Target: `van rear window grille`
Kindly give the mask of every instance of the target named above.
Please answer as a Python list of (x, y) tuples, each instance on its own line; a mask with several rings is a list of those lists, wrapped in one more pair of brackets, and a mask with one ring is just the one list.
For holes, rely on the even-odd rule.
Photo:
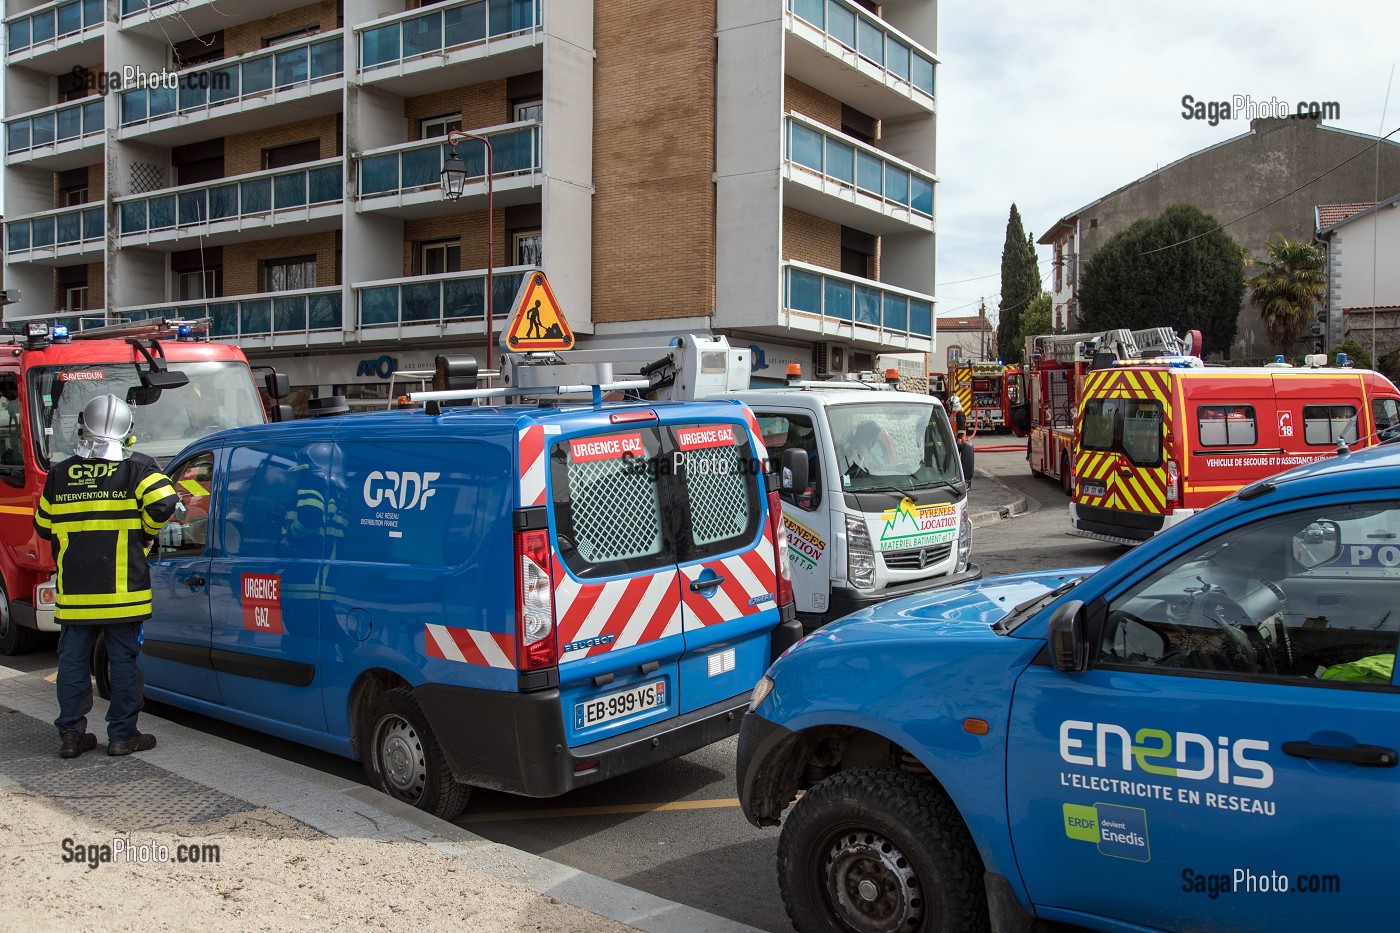
[(569, 464), (568, 483), (572, 498), (572, 519), (575, 546), (582, 559), (594, 564), (657, 555), (663, 546), (655, 478), (648, 470), (626, 469), (627, 460), (602, 460)]
[(690, 451), (687, 455), (686, 485), (691, 515), (692, 540), (700, 546), (735, 537), (745, 532), (750, 523), (750, 504), (745, 476), (739, 457), (739, 448), (731, 446)]

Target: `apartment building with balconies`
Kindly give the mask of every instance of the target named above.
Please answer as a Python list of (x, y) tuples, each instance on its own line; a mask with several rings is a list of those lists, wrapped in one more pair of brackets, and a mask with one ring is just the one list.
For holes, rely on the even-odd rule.
[[(51, 316), (76, 326), (160, 316), (210, 319), (210, 334), (286, 371), (310, 394), (345, 393), (364, 406), (387, 401), (389, 370), (429, 368), (437, 352), (485, 352), (488, 229), (497, 330), (527, 269), (543, 268), (583, 344), (708, 328), (767, 349), (765, 359), (801, 361), (812, 372), (855, 367), (878, 352), (929, 351), (933, 334), (935, 0), (722, 0), (662, 7), (646, 0), (319, 0), (177, 0), (71, 0), (42, 3), (7, 0), (4, 162), (5, 283), (23, 294), (4, 320)], [(447, 201), (438, 187), (452, 129), (491, 140), (490, 186), (483, 143), (469, 138), (455, 150), (469, 172), (463, 198)]]

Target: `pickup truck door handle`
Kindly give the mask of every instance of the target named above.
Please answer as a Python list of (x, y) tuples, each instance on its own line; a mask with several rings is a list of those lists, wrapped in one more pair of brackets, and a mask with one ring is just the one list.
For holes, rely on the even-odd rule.
[(690, 582), (689, 586), (692, 592), (700, 592), (721, 585), (725, 582), (725, 576), (718, 575), (708, 579), (698, 579)]
[(1282, 747), (1284, 753), (1295, 757), (1319, 759), (1375, 767), (1397, 767), (1397, 753), (1395, 749), (1370, 745), (1360, 745), (1345, 747), (1320, 745), (1308, 742), (1285, 742)]
[(205, 578), (197, 574), (193, 574), (184, 580), (185, 585), (189, 586), (193, 590), (203, 586), (206, 582)]

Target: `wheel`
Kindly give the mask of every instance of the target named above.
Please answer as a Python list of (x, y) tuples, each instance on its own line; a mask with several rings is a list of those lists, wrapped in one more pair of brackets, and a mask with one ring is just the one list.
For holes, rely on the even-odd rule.
[(367, 778), (369, 782), (391, 796), (447, 820), (455, 819), (465, 808), (472, 788), (457, 782), (417, 702), (407, 688), (395, 688), (384, 693), (374, 702), (362, 734), (366, 737), (363, 758)]
[(1072, 496), (1073, 492), (1073, 481), (1070, 469), (1069, 459), (1066, 455), (1062, 455), (1060, 467), (1062, 489), (1066, 496)]
[(9, 601), (4, 587), (0, 583), (0, 653), (10, 657), (32, 651), (38, 644), (40, 632), (17, 624), (12, 618)]
[(833, 775), (815, 786), (795, 805), (781, 832), (777, 859), (779, 882), (787, 912), (797, 930), (866, 933), (960, 933), (989, 930), (983, 864), (956, 809), (944, 793), (910, 774), (883, 768), (859, 768)]

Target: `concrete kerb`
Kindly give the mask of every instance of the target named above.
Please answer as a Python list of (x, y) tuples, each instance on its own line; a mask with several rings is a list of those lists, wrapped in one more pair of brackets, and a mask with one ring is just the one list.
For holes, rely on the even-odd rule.
[[(466, 866), (648, 933), (741, 933), (754, 928), (693, 908), (485, 839), (364, 786), (253, 750), (228, 740), (143, 714), (161, 740), (157, 748), (140, 756), (147, 763), (211, 789), (280, 812), (332, 837), (427, 845), (461, 860)], [(0, 667), (0, 705), (46, 723), (51, 722), (56, 704), (53, 685), (39, 675)], [(107, 707), (99, 697), (89, 718), (100, 727)], [(0, 785), (10, 780), (0, 773)]]
[[(975, 481), (969, 495), (970, 519), (974, 529), (1007, 519), (1027, 511), (1029, 507), (1029, 502), (1026, 496), (1008, 487), (990, 474), (977, 468)], [(981, 492), (989, 485), (996, 487), (997, 492), (995, 496), (974, 495), (973, 491)], [(973, 502), (984, 498), (996, 500), (992, 502)]]

